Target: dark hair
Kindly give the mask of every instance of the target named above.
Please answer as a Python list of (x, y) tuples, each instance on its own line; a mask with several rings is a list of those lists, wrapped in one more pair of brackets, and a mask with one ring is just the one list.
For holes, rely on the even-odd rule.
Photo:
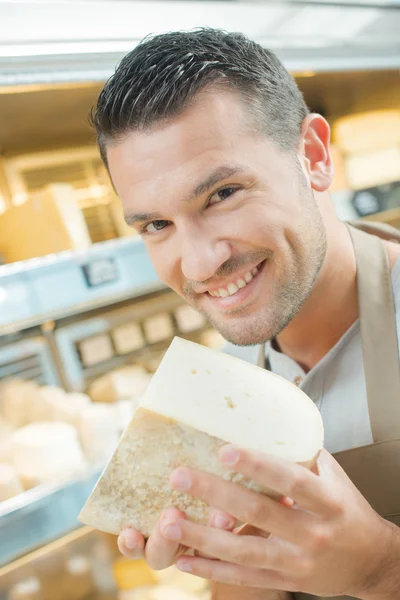
[(107, 142), (116, 141), (131, 131), (148, 129), (161, 121), (172, 118), (185, 109), (198, 93), (207, 87), (221, 85), (237, 91), (251, 108), (257, 129), (264, 132), (283, 149), (294, 149), (299, 136), (302, 121), (309, 112), (295, 81), (273, 52), (250, 40), (242, 34), (212, 29), (200, 29), (188, 32), (173, 32), (146, 38), (122, 59), (115, 72), (105, 85), (98, 99), (96, 108), (92, 110), (90, 119), (97, 132), (97, 139), (103, 161), (107, 164), (106, 149)]

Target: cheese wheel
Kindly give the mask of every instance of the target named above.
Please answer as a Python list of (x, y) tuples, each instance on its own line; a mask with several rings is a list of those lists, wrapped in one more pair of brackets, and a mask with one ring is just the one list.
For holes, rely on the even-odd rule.
[(94, 402), (116, 402), (120, 400), (138, 398), (142, 395), (150, 380), (150, 376), (143, 367), (137, 366), (132, 366), (119, 369), (101, 377), (93, 382), (90, 386), (88, 392)]
[(196, 522), (207, 523), (210, 509), (203, 501), (172, 490), (169, 483), (169, 474), (176, 466), (186, 466), (211, 473), (260, 492), (274, 495), (271, 491), (223, 467), (218, 459), (218, 449), (226, 442), (255, 451), (259, 451), (309, 467), (313, 465), (323, 445), (323, 428), (321, 416), (315, 404), (300, 389), (281, 377), (239, 359), (175, 337), (139, 404), (133, 419), (123, 435), (116, 451), (99, 480), (81, 513), (80, 520), (84, 523), (98, 529), (114, 534), (131, 525), (147, 536), (151, 533), (162, 511), (172, 505), (185, 512), (188, 518)]
[(71, 424), (55, 422), (44, 422), (42, 423), (33, 423), (16, 431), (12, 437), (12, 453), (14, 466), (20, 477), (25, 487), (29, 488), (44, 483), (63, 481), (79, 475), (84, 471), (86, 465), (75, 428)]
[(11, 449), (11, 444), (12, 434), (14, 430), (11, 424), (2, 417), (0, 417), (0, 463), (5, 464), (9, 464), (12, 462)]
[(86, 394), (75, 392), (77, 393), (69, 393), (56, 400), (54, 404), (54, 415), (56, 421), (63, 421), (71, 424), (75, 426), (86, 409), (92, 405), (90, 397)]
[(32, 408), (35, 404), (37, 391), (39, 387), (37, 383), (30, 381), (26, 381), (14, 379), (10, 379), (3, 382), (0, 388), (1, 411), (4, 417), (10, 424), (16, 428), (24, 426), (30, 422)]
[(147, 318), (143, 323), (144, 330), (147, 342), (151, 344), (163, 341), (167, 339), (172, 337), (174, 333), (173, 328), (173, 324), (170, 315), (167, 313), (160, 313)]
[(101, 334), (81, 341), (79, 344), (79, 351), (81, 356), (82, 364), (86, 367), (92, 366), (94, 365), (110, 359), (114, 356), (114, 352), (111, 339), (107, 334)]
[(17, 473), (13, 467), (9, 465), (0, 464), (0, 502), (4, 501), (17, 495), (23, 492), (23, 488), (20, 480)]
[(140, 349), (146, 344), (139, 323), (129, 323), (120, 326), (113, 329), (112, 334), (115, 347), (118, 354), (125, 354)]
[(175, 318), (180, 332), (185, 333), (194, 331), (202, 328), (205, 324), (206, 320), (203, 314), (197, 311), (187, 304), (183, 304), (183, 305), (177, 308), (175, 312)]
[(77, 421), (77, 429), (79, 433), (79, 437), (85, 456), (90, 464), (103, 466), (109, 459), (117, 446), (119, 438), (119, 429), (113, 405), (103, 404), (91, 404), (86, 407)]
[(114, 410), (114, 416), (115, 420), (118, 430), (121, 434), (129, 424), (133, 416), (137, 402), (133, 400), (120, 400), (112, 405)]
[(43, 386), (37, 388), (34, 400), (31, 404), (29, 412), (29, 422), (40, 422), (57, 420), (57, 407), (62, 405), (66, 397), (66, 393), (63, 389), (56, 386)]

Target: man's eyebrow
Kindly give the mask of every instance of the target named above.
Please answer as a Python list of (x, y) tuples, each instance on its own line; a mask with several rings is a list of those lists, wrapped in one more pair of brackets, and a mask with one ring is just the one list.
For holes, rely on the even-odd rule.
[(124, 215), (125, 222), (130, 226), (137, 223), (150, 222), (156, 220), (164, 220), (160, 213), (153, 212), (155, 213), (128, 213)]
[[(189, 196), (187, 200), (189, 202), (197, 198), (214, 187), (218, 183), (244, 170), (243, 167), (231, 165), (222, 165), (216, 169), (197, 185)], [(166, 220), (161, 214), (162, 213), (155, 212), (151, 213), (128, 213), (124, 215), (126, 223), (130, 226), (137, 223), (150, 222), (156, 220)]]
[(228, 178), (237, 173), (243, 171), (242, 167), (231, 165), (224, 165), (219, 167), (209, 175), (206, 179), (196, 186), (192, 193), (189, 197), (188, 202), (199, 197), (199, 196), (213, 188), (216, 184), (223, 180)]

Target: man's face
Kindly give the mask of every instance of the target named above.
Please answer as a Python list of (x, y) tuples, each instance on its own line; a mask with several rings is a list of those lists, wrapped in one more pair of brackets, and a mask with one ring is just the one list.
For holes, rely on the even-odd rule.
[(117, 192), (122, 202), (126, 220), (141, 233), (154, 266), (161, 280), (184, 298), (191, 305), (206, 315), (215, 328), (228, 340), (239, 345), (257, 344), (276, 336), (297, 313), (310, 291), (324, 259), (326, 249), (325, 232), (319, 211), (295, 153), (284, 152), (264, 136), (251, 129), (243, 103), (233, 92), (209, 92), (200, 93), (192, 106), (179, 116), (146, 132), (133, 132), (107, 150), (110, 173)]

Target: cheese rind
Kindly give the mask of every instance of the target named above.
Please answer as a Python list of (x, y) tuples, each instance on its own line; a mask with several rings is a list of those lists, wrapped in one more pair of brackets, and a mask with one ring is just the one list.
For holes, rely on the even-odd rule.
[(108, 533), (115, 534), (128, 527), (134, 527), (147, 536), (151, 533), (162, 511), (172, 505), (186, 513), (189, 518), (197, 522), (204, 522), (208, 520), (209, 509), (205, 502), (172, 490), (169, 481), (169, 475), (174, 468), (185, 465), (233, 480), (242, 481), (243, 477), (223, 469), (218, 460), (218, 449), (222, 446), (223, 442), (206, 434), (143, 409), (139, 408), (106, 469), (106, 476), (100, 479), (79, 517), (82, 522)]
[(321, 416), (314, 404), (304, 393), (284, 379), (238, 359), (192, 343), (176, 338), (165, 355), (141, 400), (132, 420), (79, 517), (83, 523), (109, 533), (117, 534), (127, 527), (133, 527), (147, 536), (151, 533), (162, 511), (172, 505), (185, 513), (190, 520), (201, 523), (207, 523), (210, 510), (207, 504), (201, 500), (171, 489), (168, 476), (177, 466), (185, 466), (212, 474), (275, 498), (277, 494), (232, 471), (223, 468), (218, 458), (218, 450), (226, 442), (298, 463), (311, 468), (323, 445), (323, 429)]

